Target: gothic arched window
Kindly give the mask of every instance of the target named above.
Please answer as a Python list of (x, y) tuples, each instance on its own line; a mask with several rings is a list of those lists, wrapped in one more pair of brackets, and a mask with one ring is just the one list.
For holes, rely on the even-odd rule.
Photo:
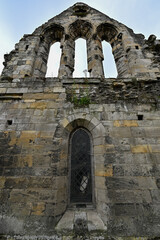
[(50, 48), (49, 54), (48, 58), (47, 67), (46, 77), (57, 77), (58, 75), (58, 73), (60, 62), (61, 53), (60, 44), (61, 43), (57, 42), (53, 44)]
[(73, 203), (92, 203), (92, 197), (93, 199), (92, 192), (92, 183), (91, 152), (91, 141), (90, 137), (88, 133), (85, 129), (81, 128), (79, 128), (72, 134), (71, 141), (71, 172), (70, 193), (70, 202)]
[(87, 75), (88, 71), (87, 68), (88, 70), (87, 63), (87, 53), (86, 44), (86, 40), (82, 38), (80, 38), (75, 41), (75, 65), (73, 75), (74, 78), (79, 77), (88, 77)]
[(118, 75), (115, 61), (114, 57), (112, 53), (112, 48), (110, 44), (106, 41), (103, 41), (102, 43), (104, 58), (103, 64), (105, 76), (105, 78), (117, 78), (117, 74)]

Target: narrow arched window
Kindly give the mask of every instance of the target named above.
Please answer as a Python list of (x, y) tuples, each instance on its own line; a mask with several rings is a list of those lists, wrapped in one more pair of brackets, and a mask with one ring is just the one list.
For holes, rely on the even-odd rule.
[(50, 48), (49, 54), (48, 58), (47, 67), (46, 77), (57, 77), (58, 75), (58, 73), (60, 62), (61, 53), (60, 44), (61, 43), (57, 42), (53, 44)]
[(88, 133), (85, 129), (81, 128), (78, 128), (73, 134), (71, 138), (71, 167), (70, 198), (70, 202), (73, 203), (81, 203), (79, 204), (86, 203), (92, 203), (92, 184), (91, 155), (91, 142), (90, 137)]
[(103, 64), (105, 76), (107, 78), (116, 78), (118, 74), (117, 71), (116, 65), (113, 54), (112, 53), (112, 48), (110, 44), (108, 42), (104, 41), (102, 43), (104, 58)]
[(75, 41), (75, 65), (73, 75), (74, 79), (76, 77), (88, 77), (88, 73), (87, 68), (88, 70), (87, 63), (87, 53), (86, 44), (86, 40), (85, 40), (81, 38), (80, 38)]

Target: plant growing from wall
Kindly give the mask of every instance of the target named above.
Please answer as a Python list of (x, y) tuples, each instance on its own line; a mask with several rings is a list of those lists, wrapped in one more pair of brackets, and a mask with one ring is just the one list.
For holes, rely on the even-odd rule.
[[(76, 107), (83, 107), (88, 106), (91, 102), (91, 100), (89, 95), (88, 86), (89, 88), (88, 84), (88, 80), (86, 78), (84, 82), (85, 86), (86, 87), (82, 88), (76, 87), (75, 81), (72, 88), (71, 97), (71, 101), (74, 105)], [(77, 92), (75, 91), (78, 90)]]

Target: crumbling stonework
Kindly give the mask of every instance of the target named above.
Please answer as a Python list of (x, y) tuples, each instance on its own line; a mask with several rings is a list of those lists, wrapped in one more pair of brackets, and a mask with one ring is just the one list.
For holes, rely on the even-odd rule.
[(152, 34), (147, 41), (142, 34), (136, 34), (130, 29), (124, 25), (118, 22), (82, 3), (78, 3), (52, 19), (38, 28), (31, 35), (25, 35), (15, 47), (15, 49), (10, 54), (6, 54), (4, 63), (5, 67), (2, 73), (2, 77), (21, 78), (28, 76), (33, 77), (45, 77), (48, 57), (50, 46), (57, 41), (61, 43), (62, 53), (59, 71), (59, 78), (71, 77), (74, 70), (75, 42), (76, 39), (81, 37), (87, 40), (88, 69), (91, 77), (104, 77), (102, 62), (103, 60), (103, 54), (101, 41), (105, 40), (111, 44), (113, 53), (115, 60), (119, 77), (125, 78), (130, 77), (134, 77), (150, 79), (156, 79), (160, 77), (159, 63), (160, 53), (160, 41)]
[[(136, 239), (149, 240), (160, 240), (160, 118), (160, 41), (152, 34), (147, 41), (142, 34), (136, 34), (130, 29), (118, 22), (82, 3), (78, 3), (38, 28), (30, 35), (25, 35), (10, 54), (5, 55), (4, 69), (1, 76), (0, 87), (0, 105), (1, 111), (0, 122), (0, 232), (2, 239), (89, 239), (130, 240)], [(84, 129), (90, 133), (92, 146), (92, 160), (93, 198), (91, 206), (80, 208), (75, 204), (70, 204), (71, 139), (74, 131), (79, 128)], [(88, 69), (91, 78), (72, 79), (72, 74), (74, 70), (75, 40), (81, 37), (85, 38), (87, 43)], [(61, 43), (62, 53), (58, 78), (45, 78), (48, 55), (50, 47), (56, 40)], [(103, 71), (103, 54), (101, 42), (105, 40), (111, 44), (119, 76), (115, 79), (105, 79)], [(68, 216), (70, 210), (70, 217), (67, 227), (63, 229), (64, 216)], [(78, 210), (80, 215), (85, 215), (85, 218), (75, 218)], [(104, 228), (99, 230), (99, 226), (104, 224)], [(98, 218), (94, 217), (96, 211)]]

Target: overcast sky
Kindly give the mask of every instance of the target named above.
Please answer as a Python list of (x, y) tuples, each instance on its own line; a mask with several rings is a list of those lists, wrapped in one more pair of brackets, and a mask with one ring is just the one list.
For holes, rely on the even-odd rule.
[[(59, 14), (63, 11), (77, 2), (78, 1), (72, 0), (0, 0), (0, 74), (3, 67), (2, 62), (4, 61), (3, 56), (5, 53), (9, 53), (14, 47), (15, 43), (19, 42), (23, 35), (32, 33), (37, 27), (41, 25), (47, 21), (51, 18)], [(135, 33), (140, 33), (144, 34), (147, 39), (150, 34), (155, 34), (160, 40), (160, 0), (83, 0), (83, 2), (113, 18), (133, 29)], [(114, 76), (115, 72), (114, 67), (110, 66), (112, 60), (109, 56), (107, 44), (104, 44), (103, 48), (105, 57), (104, 68), (108, 70), (104, 70), (107, 72), (107, 76)], [(80, 63), (80, 58), (84, 59), (85, 46), (85, 41), (80, 41), (84, 43), (78, 44), (80, 50), (76, 49), (77, 54), (81, 53), (76, 60), (76, 67), (78, 60)], [(55, 45), (56, 49), (54, 53), (52, 53), (51, 60), (51, 64), (56, 68), (55, 63), (53, 61), (58, 54), (60, 54), (59, 46)], [(84, 73), (82, 71), (86, 69), (86, 63), (84, 60), (79, 70), (74, 74), (75, 76), (79, 74), (82, 76)], [(55, 75), (54, 69), (47, 74), (50, 75)], [(108, 57), (108, 63), (106, 62)]]

